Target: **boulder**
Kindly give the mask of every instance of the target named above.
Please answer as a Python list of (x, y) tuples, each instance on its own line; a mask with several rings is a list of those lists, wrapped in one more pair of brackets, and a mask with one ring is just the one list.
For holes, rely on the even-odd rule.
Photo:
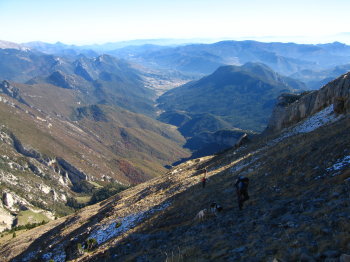
[(8, 192), (4, 192), (3, 195), (2, 200), (3, 198), (3, 204), (7, 207), (11, 209), (14, 206), (15, 202), (14, 197)]

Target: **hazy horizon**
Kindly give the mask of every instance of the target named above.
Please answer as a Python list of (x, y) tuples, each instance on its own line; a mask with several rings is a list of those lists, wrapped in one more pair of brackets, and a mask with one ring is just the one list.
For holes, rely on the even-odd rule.
[(34, 41), (40, 41), (50, 43), (62, 42), (68, 44), (83, 45), (125, 41), (139, 39), (187, 39), (244, 40), (273, 41), (304, 43), (321, 43), (338, 41), (350, 44), (350, 35), (348, 27), (347, 11), (350, 7), (350, 2), (345, 0), (336, 0), (331, 2), (323, 0), (319, 1), (311, 0), (307, 1), (297, 0), (292, 1), (262, 0), (243, 1), (239, 0), (181, 0), (170, 2), (155, 0), (142, 1), (138, 0), (122, 1), (104, 0), (94, 1), (70, 0), (54, 1), (34, 0), (30, 1), (20, 0), (0, 0), (0, 9), (2, 13), (0, 21), (3, 26), (0, 29), (0, 39), (18, 43), (24, 43)]
[(141, 42), (142, 45), (144, 42), (152, 44), (154, 42), (163, 42), (161, 43), (156, 43), (156, 45), (176, 45), (202, 43), (207, 44), (214, 43), (222, 41), (247, 41), (270, 42), (292, 43), (301, 44), (322, 44), (338, 42), (343, 43), (349, 45), (350, 43), (350, 33), (343, 32), (349, 35), (341, 36), (336, 35), (332, 36), (312, 37), (312, 38), (305, 36), (282, 36), (284, 37), (277, 36), (245, 37), (236, 37), (200, 38), (154, 38), (132, 39), (124, 39), (105, 41), (101, 41), (99, 42), (95, 41), (80, 43), (65, 42), (60, 40), (56, 41), (43, 41), (40, 39), (24, 42), (19, 42), (11, 41), (7, 39), (0, 39), (0, 41), (5, 41), (12, 42), (18, 44), (25, 44), (33, 42), (40, 42), (44, 43), (53, 44), (61, 43), (66, 45), (83, 46), (87, 46), (102, 45), (116, 43), (132, 43), (132, 45), (138, 45), (137, 42)]

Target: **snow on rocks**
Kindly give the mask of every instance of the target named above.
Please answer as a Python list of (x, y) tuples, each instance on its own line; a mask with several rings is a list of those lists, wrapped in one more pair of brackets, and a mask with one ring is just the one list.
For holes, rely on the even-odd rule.
[(111, 239), (116, 237), (129, 230), (135, 227), (139, 224), (145, 219), (156, 212), (163, 210), (169, 206), (170, 206), (170, 202), (166, 202), (162, 204), (157, 206), (156, 206), (151, 209), (147, 211), (137, 213), (126, 216), (120, 219), (118, 218), (107, 224), (106, 224), (95, 230), (89, 235), (89, 239), (93, 238), (97, 240), (98, 245), (102, 244)]
[(335, 122), (341, 118), (343, 116), (335, 114), (333, 104), (316, 113), (303, 121), (302, 121), (295, 126), (291, 128), (288, 129), (277, 138), (268, 143), (269, 147), (276, 144), (289, 137), (302, 133), (308, 133), (313, 131), (327, 124), (329, 124)]
[(42, 254), (42, 259), (46, 260), (44, 261), (49, 261), (51, 259), (56, 262), (65, 262), (66, 260), (66, 254), (64, 250), (63, 245), (60, 245), (51, 252), (47, 253), (43, 255)]
[(345, 155), (342, 159), (338, 159), (336, 163), (333, 166), (326, 169), (329, 172), (334, 171), (338, 171), (345, 168), (346, 167), (350, 166), (350, 155), (346, 156)]
[[(330, 175), (333, 177), (338, 175), (341, 174), (341, 170), (342, 170), (345, 168), (350, 167), (350, 155), (346, 156), (345, 156), (342, 158), (337, 160), (335, 164), (328, 168), (326, 168), (326, 173), (323, 174), (316, 177), (315, 180), (318, 180)], [(345, 181), (348, 181), (346, 178)]]
[(324, 109), (308, 118), (304, 121), (297, 125), (292, 131), (292, 132), (297, 133), (308, 133), (313, 131), (320, 127), (325, 125), (336, 121), (340, 119), (342, 117), (335, 114), (333, 104)]

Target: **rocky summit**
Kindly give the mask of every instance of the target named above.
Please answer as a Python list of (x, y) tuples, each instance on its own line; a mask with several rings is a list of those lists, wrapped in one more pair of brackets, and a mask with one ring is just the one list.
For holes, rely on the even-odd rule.
[[(86, 207), (67, 217), (63, 217), (36, 228), (0, 239), (1, 261), (191, 261), (329, 261), (347, 261), (350, 253), (350, 214), (349, 210), (350, 190), (350, 117), (348, 109), (350, 86), (347, 73), (314, 93), (297, 96), (293, 95), (276, 107), (286, 113), (275, 114), (270, 122), (270, 130), (248, 142), (219, 154), (191, 160), (175, 167), (163, 175), (124, 191), (100, 203)], [(239, 210), (234, 184), (238, 176), (247, 176), (250, 180), (249, 191), (250, 199), (244, 203), (243, 210)], [(220, 212), (210, 212), (210, 205), (215, 202), (223, 208)], [(208, 178), (204, 188), (201, 181), (206, 169)]]

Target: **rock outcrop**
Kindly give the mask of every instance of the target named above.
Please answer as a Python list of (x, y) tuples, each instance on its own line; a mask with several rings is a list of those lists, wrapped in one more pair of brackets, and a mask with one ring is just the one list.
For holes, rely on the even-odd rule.
[(284, 94), (279, 97), (277, 105), (274, 110), (268, 126), (266, 130), (267, 133), (272, 133), (295, 124), (311, 115), (312, 115), (332, 104), (334, 105), (334, 112), (338, 114), (349, 113), (350, 111), (350, 72), (343, 75), (324, 86), (320, 90), (301, 94), (300, 95)]
[(8, 210), (4, 208), (1, 202), (0, 203), (0, 232), (5, 231), (3, 230), (9, 229), (11, 228), (15, 219), (15, 216), (11, 215), (11, 214)]
[(29, 106), (27, 102), (20, 96), (20, 93), (18, 88), (12, 86), (8, 81), (5, 80), (0, 83), (0, 93), (3, 93), (15, 99), (21, 103), (25, 104), (25, 105)]
[(11, 211), (16, 212), (23, 210), (27, 210), (33, 207), (28, 201), (21, 197), (17, 195), (13, 192), (5, 191), (2, 195), (2, 200), (3, 204), (7, 209)]

